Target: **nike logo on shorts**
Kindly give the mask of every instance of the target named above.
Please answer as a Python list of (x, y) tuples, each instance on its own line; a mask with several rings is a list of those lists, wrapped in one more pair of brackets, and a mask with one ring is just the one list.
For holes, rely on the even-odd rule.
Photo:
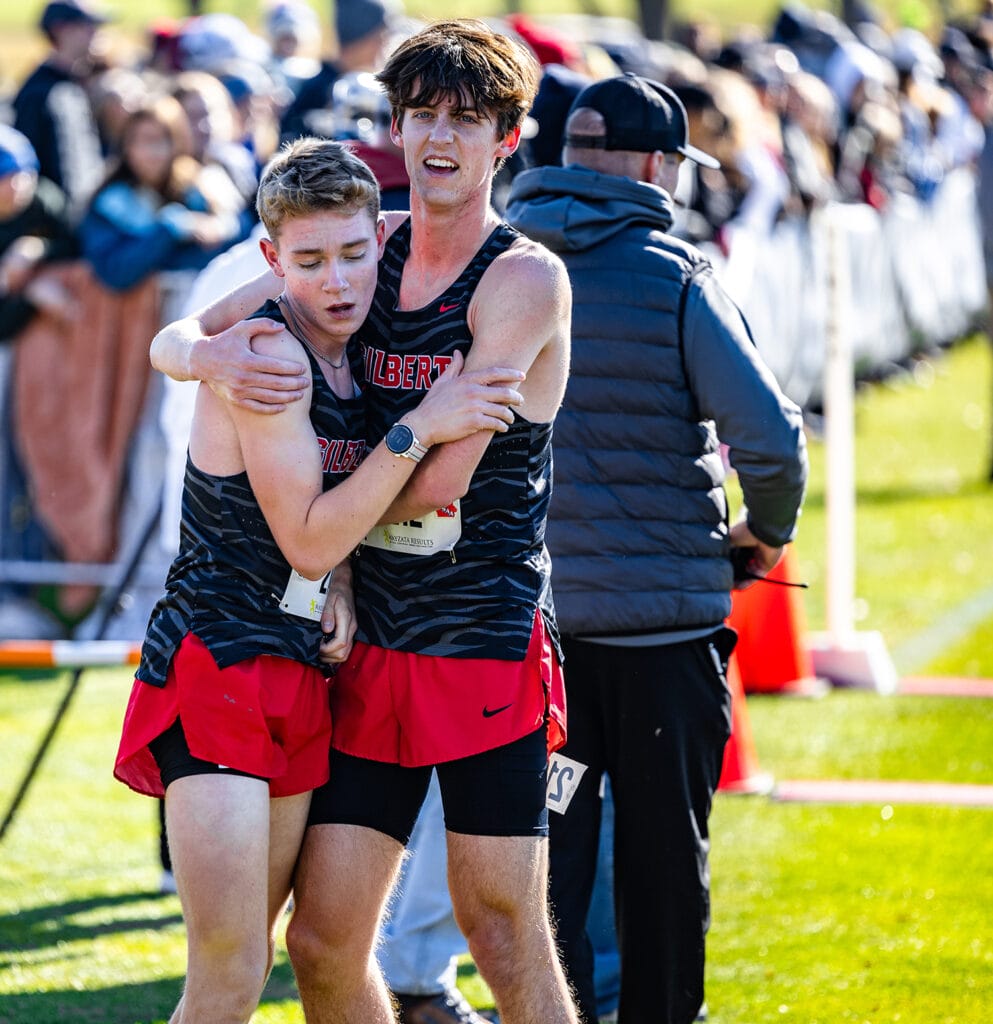
[(439, 307), (439, 313), (445, 313), (454, 309), (458, 307), (461, 304), (457, 302), (456, 303), (448, 304), (442, 303)]
[(492, 717), (506, 710), (511, 707), (513, 702), (491, 710), (485, 706), (482, 711), (483, 717), (488, 718)]

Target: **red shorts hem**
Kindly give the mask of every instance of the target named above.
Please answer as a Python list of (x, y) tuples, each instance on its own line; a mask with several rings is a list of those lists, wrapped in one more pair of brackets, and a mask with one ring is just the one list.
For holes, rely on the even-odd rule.
[(273, 655), (259, 655), (220, 669), (204, 644), (193, 634), (187, 634), (172, 660), (165, 686), (160, 688), (135, 679), (126, 711), (114, 772), (115, 777), (139, 793), (160, 797), (164, 795), (159, 769), (148, 745), (180, 718), (192, 756), (267, 779), (272, 797), (289, 796), (308, 791), (327, 782), (331, 726), (327, 681), (318, 668)]

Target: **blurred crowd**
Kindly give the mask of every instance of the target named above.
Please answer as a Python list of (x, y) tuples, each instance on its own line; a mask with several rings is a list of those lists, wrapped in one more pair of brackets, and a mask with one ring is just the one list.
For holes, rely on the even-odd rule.
[[(255, 29), (232, 15), (216, 13), (149, 24), (136, 56), (118, 58), (101, 42), (107, 18), (85, 0), (56, 0), (39, 9), (38, 28), (48, 47), (43, 60), (0, 104), (0, 369), (7, 450), (0, 462), (0, 518), (5, 540), (0, 559), (68, 555), (66, 543), (32, 542), (31, 474), (17, 436), (26, 430), (16, 416), (18, 376), (7, 366), (40, 318), (52, 330), (68, 330), (72, 319), (109, 316), (105, 307), (91, 314), (78, 293), (133, 297), (141, 287), (155, 288), (164, 271), (194, 273), (250, 235), (257, 222), (253, 204), (259, 173), (282, 142), (306, 133), (351, 140), (384, 187), (384, 208), (405, 208), (408, 192), (402, 159), (388, 138), (390, 111), (374, 74), (393, 45), (418, 26), (385, 0), (338, 0), (330, 9), (330, 46), (313, 7), (299, 0), (260, 4)], [(544, 69), (541, 87), (527, 124), (524, 144), (498, 175), (493, 201), (500, 210), (513, 175), (528, 166), (559, 163), (563, 123), (573, 98), (589, 81), (630, 71), (663, 81), (680, 95), (688, 111), (693, 142), (720, 159), (721, 169), (685, 166), (677, 197), (676, 232), (728, 254), (740, 229), (763, 234), (787, 218), (806, 218), (826, 203), (863, 204), (882, 212), (900, 194), (928, 204), (947, 176), (962, 167), (976, 170), (983, 237), (993, 239), (993, 0), (974, 15), (930, 33), (887, 25), (867, 4), (846, 24), (833, 14), (788, 4), (769, 26), (742, 29), (729, 39), (705, 22), (676, 25), (668, 42), (647, 41), (630, 22), (585, 16), (544, 20), (512, 13), (499, 23), (529, 44)], [(91, 547), (73, 557), (98, 561), (114, 552)], [(86, 268), (74, 277), (52, 272), (67, 265)]]
[[(393, 43), (417, 26), (382, 0), (340, 0), (333, 8), (334, 55), (323, 58), (322, 26), (312, 6), (299, 0), (282, 0), (260, 7), (257, 33), (232, 14), (214, 14), (149, 24), (140, 55), (125, 64), (99, 43), (104, 16), (82, 0), (46, 4), (38, 22), (50, 51), (12, 96), (0, 97), (0, 125), (3, 129), (0, 290), (4, 303), (0, 337), (12, 338), (32, 305), (50, 305), (58, 296), (31, 288), (32, 266), (78, 253), (91, 263), (99, 280), (111, 289), (127, 289), (155, 270), (202, 267), (219, 251), (247, 236), (255, 220), (252, 204), (259, 172), (282, 141), (305, 134), (354, 139), (387, 188), (405, 188), (402, 164), (386, 137), (390, 113), (373, 75)], [(666, 82), (678, 92), (690, 112), (692, 138), (721, 159), (721, 170), (703, 169), (685, 184), (679, 230), (695, 239), (725, 243), (737, 225), (764, 227), (833, 199), (884, 208), (896, 192), (927, 200), (955, 166), (982, 167), (993, 109), (993, 0), (972, 19), (943, 27), (935, 40), (910, 27), (889, 31), (866, 5), (856, 24), (846, 25), (831, 13), (786, 5), (765, 32), (756, 26), (724, 40), (709, 23), (677, 25), (670, 42), (647, 41), (629, 25), (593, 18), (540, 23), (523, 14), (507, 16), (503, 27), (531, 45), (545, 72), (522, 151), (505, 169), (502, 186), (523, 166), (559, 162), (561, 125), (573, 97), (589, 81), (628, 70)]]

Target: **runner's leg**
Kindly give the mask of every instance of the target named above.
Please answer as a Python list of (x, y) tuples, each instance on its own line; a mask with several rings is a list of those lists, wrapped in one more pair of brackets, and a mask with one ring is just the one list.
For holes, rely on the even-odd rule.
[(269, 789), (266, 781), (237, 775), (213, 774), (182, 777), (169, 784), (166, 797), (167, 824), (178, 890), (188, 933), (187, 979), (178, 1020), (185, 1024), (244, 1024), (255, 1010), (268, 970)]
[(359, 825), (321, 824), (308, 827), (294, 883), (295, 909), (286, 936), (307, 1024), (394, 1024), (392, 1001), (373, 953), (386, 902), (397, 877), (403, 853), (403, 844), (383, 833)]
[(553, 942), (547, 907), (547, 839), (528, 836), (477, 836), (449, 833), (449, 875), (456, 918), (462, 929), (478, 969), (494, 993), (502, 1024), (575, 1024), (577, 1019)]

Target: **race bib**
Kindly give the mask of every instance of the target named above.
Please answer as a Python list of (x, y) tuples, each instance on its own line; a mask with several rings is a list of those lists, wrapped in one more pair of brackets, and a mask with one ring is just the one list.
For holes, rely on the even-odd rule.
[(546, 791), (546, 807), (550, 810), (564, 815), (587, 769), (586, 765), (558, 753), (553, 753), (550, 758)]
[(320, 580), (309, 580), (293, 570), (279, 605), (280, 609), (285, 613), (315, 621), (320, 621), (324, 608), (329, 584), (334, 572), (330, 572)]
[(367, 534), (362, 543), (383, 550), (424, 556), (452, 550), (460, 538), (462, 526), (460, 503), (456, 501), (450, 505), (435, 511), (422, 518), (401, 523), (376, 526)]

